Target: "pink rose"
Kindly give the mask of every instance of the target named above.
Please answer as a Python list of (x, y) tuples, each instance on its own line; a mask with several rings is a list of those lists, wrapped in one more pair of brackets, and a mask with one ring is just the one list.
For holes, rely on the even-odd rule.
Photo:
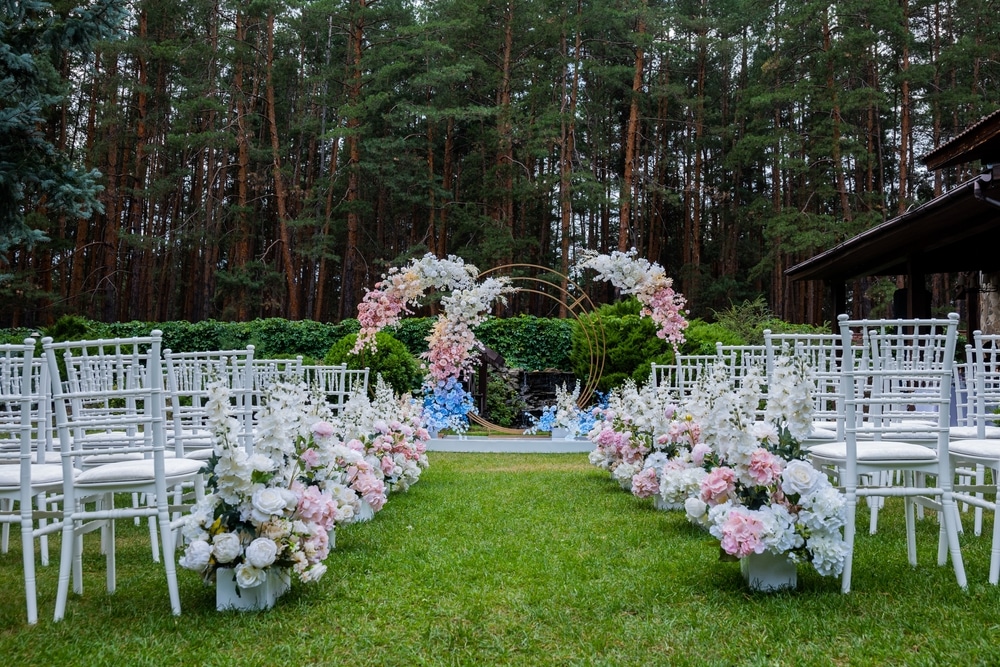
[(334, 434), (334, 429), (333, 425), (325, 421), (318, 421), (313, 425), (311, 430), (315, 437), (324, 438), (332, 437)]
[(314, 448), (309, 448), (302, 453), (300, 458), (305, 464), (307, 469), (311, 469), (317, 467), (319, 460), (319, 454)]
[(711, 452), (711, 448), (707, 445), (703, 443), (699, 443), (694, 446), (691, 451), (691, 460), (695, 465), (700, 466), (704, 464), (705, 456)]

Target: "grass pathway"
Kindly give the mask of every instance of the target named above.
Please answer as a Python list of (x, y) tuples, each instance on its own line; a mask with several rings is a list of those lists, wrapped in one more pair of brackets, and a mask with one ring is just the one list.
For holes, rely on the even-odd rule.
[(55, 570), (40, 571), (42, 623), (33, 629), (24, 625), (17, 548), (0, 559), (0, 585), (9, 595), (0, 609), (0, 652), (10, 664), (167, 665), (661, 665), (1000, 664), (1000, 650), (993, 639), (1000, 616), (1000, 593), (985, 583), (989, 539), (963, 537), (971, 586), (966, 594), (955, 586), (950, 569), (933, 566), (937, 534), (932, 520), (920, 523), (921, 567), (914, 571), (906, 563), (898, 512), (885, 512), (878, 536), (860, 541), (853, 594), (841, 596), (838, 583), (800, 566), (799, 591), (769, 595), (747, 593), (734, 563), (719, 562), (716, 541), (688, 525), (680, 513), (664, 513), (620, 490), (606, 473), (591, 467), (583, 454), (545, 455), (431, 453), (431, 466), (416, 487), (392, 500), (374, 521), (340, 530), (326, 577), (315, 587), (297, 586), (270, 612), (238, 614), (214, 612), (214, 593), (189, 572), (181, 572), (182, 617), (170, 617), (160, 568), (151, 564), (143, 531), (123, 526), (118, 593), (107, 597), (102, 590), (102, 562), (94, 550), (85, 557), (87, 594), (71, 598), (66, 622), (49, 622), (54, 594)]

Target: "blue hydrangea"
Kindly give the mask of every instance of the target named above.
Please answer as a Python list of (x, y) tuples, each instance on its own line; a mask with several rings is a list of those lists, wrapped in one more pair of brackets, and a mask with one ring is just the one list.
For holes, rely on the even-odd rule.
[(469, 427), (468, 414), (477, 412), (471, 395), (457, 379), (449, 377), (447, 381), (439, 381), (432, 386), (425, 385), (424, 389), (423, 412), (423, 417), (427, 428), (432, 431), (444, 429), (450, 429), (458, 433), (464, 433)]

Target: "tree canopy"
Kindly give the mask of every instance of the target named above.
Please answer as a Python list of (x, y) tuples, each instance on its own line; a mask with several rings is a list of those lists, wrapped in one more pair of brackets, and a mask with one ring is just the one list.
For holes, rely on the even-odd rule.
[[(945, 190), (969, 175), (968, 171), (921, 172), (915, 160), (1000, 105), (1000, 27), (988, 3), (950, 0), (813, 0), (763, 3), (758, 0), (438, 0), (418, 3), (405, 0), (147, 0), (53, 5), (5, 0), (0, 108), (0, 200), (17, 203), (0, 221), (10, 241), (14, 229), (51, 239), (31, 249), (9, 242), (3, 250), (13, 278), (0, 286), (0, 324), (44, 323), (70, 311), (105, 320), (234, 319), (275, 316), (335, 320), (352, 315), (362, 295), (387, 267), (424, 252), (457, 254), (484, 269), (516, 261), (566, 270), (580, 249), (635, 248), (666, 267), (698, 316), (764, 295), (778, 317), (820, 323), (821, 285), (788, 282), (783, 269)], [(552, 315), (551, 301), (524, 293), (511, 300), (515, 312)], [(853, 287), (853, 308), (865, 308), (865, 295), (885, 292), (859, 280)], [(932, 285), (939, 303), (948, 301), (948, 276)], [(106, 41), (121, 22), (124, 38)], [(596, 288), (598, 302), (613, 295)]]

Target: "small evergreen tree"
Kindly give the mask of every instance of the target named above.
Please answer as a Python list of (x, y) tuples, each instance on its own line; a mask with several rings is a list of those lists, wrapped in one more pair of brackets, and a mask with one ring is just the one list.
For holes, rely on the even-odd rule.
[(87, 218), (101, 207), (98, 199), (100, 172), (78, 167), (45, 136), (46, 114), (66, 98), (70, 84), (60, 72), (68, 59), (89, 54), (95, 41), (117, 36), (126, 13), (124, 0), (95, 0), (57, 11), (50, 3), (39, 0), (0, 0), (0, 203), (0, 253), (19, 243), (32, 243), (43, 238), (42, 231), (30, 228), (26, 221), (26, 214), (43, 206), (48, 213)]

